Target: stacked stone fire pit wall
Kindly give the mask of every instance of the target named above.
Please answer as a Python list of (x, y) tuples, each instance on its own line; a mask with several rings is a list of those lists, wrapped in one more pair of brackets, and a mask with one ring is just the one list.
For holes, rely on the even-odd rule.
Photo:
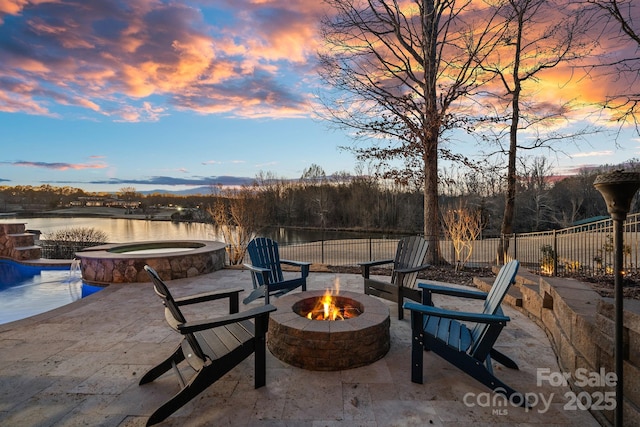
[[(558, 358), (559, 365), (563, 372), (573, 375), (569, 382), (575, 393), (585, 392), (592, 396), (596, 393), (615, 392), (614, 387), (577, 387), (575, 379), (575, 371), (581, 367), (589, 373), (599, 373), (602, 368), (608, 373), (615, 372), (614, 361), (614, 304), (612, 298), (603, 298), (586, 284), (570, 278), (547, 277), (537, 276), (527, 272), (521, 268), (517, 276), (517, 282), (503, 301), (526, 314), (547, 332)], [(624, 299), (624, 346), (626, 350), (624, 357), (624, 426), (640, 426), (640, 301)], [(592, 414), (605, 426), (613, 422), (614, 410), (597, 411), (593, 410)], [(491, 284), (486, 279), (477, 278), (473, 281), (478, 288), (487, 291)]]
[(364, 312), (357, 317), (343, 320), (330, 321), (322, 320), (310, 320), (293, 311), (294, 304), (306, 298), (320, 298), (325, 291), (307, 291), (293, 293), (276, 299), (272, 302), (278, 309), (270, 315), (267, 345), (272, 354), (286, 363), (305, 369), (319, 371), (336, 371), (368, 365), (383, 357), (390, 349), (390, 321), (389, 308), (383, 303), (367, 295), (350, 292), (340, 292), (341, 296), (355, 300), (364, 308)]

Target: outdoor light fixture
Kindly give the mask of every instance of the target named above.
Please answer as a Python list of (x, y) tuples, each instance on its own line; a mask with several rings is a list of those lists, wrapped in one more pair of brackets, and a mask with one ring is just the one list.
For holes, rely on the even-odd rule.
[(623, 295), (622, 282), (623, 260), (623, 224), (630, 209), (631, 202), (640, 185), (640, 173), (621, 170), (617, 170), (599, 175), (595, 179), (594, 186), (602, 195), (607, 205), (607, 209), (613, 220), (614, 232), (614, 248), (615, 252), (614, 269), (614, 282), (615, 292), (614, 296), (615, 310), (615, 352), (614, 356), (617, 381), (615, 389), (616, 393), (615, 426), (623, 426)]

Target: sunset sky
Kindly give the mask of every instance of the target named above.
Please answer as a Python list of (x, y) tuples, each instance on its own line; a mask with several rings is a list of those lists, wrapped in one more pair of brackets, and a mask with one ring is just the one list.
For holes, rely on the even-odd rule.
[[(79, 187), (91, 191), (115, 191), (124, 186), (135, 186), (138, 190), (175, 189), (209, 185), (219, 177), (254, 178), (259, 171), (272, 172), (281, 178), (299, 178), (305, 168), (318, 163), (327, 173), (354, 172), (354, 156), (338, 148), (352, 143), (345, 131), (334, 131), (313, 116), (315, 94), (320, 90), (314, 59), (320, 44), (316, 29), (324, 6), (320, 0), (172, 0), (0, 0), (0, 185), (50, 185)], [(586, 165), (611, 164), (640, 156), (640, 141), (634, 133), (625, 129), (618, 137), (617, 147), (611, 134), (602, 133), (588, 138), (588, 144), (563, 146), (564, 153), (550, 159), (560, 172)], [(603, 83), (571, 83), (559, 71), (547, 75), (544, 87), (547, 94), (570, 90), (580, 93), (603, 91)], [(471, 156), (479, 150), (472, 142), (457, 139), (460, 150)]]

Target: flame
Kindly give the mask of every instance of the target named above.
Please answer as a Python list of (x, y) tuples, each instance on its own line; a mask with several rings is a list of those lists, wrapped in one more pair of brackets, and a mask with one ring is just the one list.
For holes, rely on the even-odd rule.
[(339, 279), (335, 278), (333, 289), (327, 289), (322, 297), (311, 311), (307, 315), (307, 319), (318, 320), (344, 320), (343, 310), (336, 305), (336, 300), (334, 297), (339, 294)]

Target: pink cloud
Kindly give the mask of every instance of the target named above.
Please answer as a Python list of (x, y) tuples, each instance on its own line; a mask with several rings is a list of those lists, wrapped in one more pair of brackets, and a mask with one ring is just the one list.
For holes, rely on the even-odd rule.
[(50, 1), (0, 1), (0, 11), (17, 17), (8, 25), (0, 26), (0, 37), (9, 40), (0, 50), (6, 58), (0, 66), (0, 91), (7, 91), (3, 81), (13, 79), (24, 84), (25, 90), (12, 102), (0, 99), (0, 111), (28, 111), (34, 114), (55, 109), (55, 103), (87, 109), (124, 121), (156, 120), (165, 107), (151, 106), (150, 96), (162, 96), (154, 102), (168, 103), (178, 109), (191, 109), (204, 114), (225, 113), (244, 117), (293, 116), (308, 114), (308, 100), (277, 81), (290, 63), (304, 63), (315, 54), (316, 44), (313, 32), (321, 8), (313, 1), (230, 2), (220, 5), (231, 17), (231, 21), (208, 25), (201, 10), (186, 4), (153, 0), (131, 0), (125, 3), (115, 3), (104, 0), (72, 0), (61, 3)]
[[(313, 60), (321, 46), (317, 31), (320, 17), (329, 11), (323, 2), (315, 0), (221, 0), (216, 2), (143, 0), (116, 2), (108, 0), (0, 0), (0, 111), (56, 116), (58, 105), (74, 107), (119, 121), (155, 121), (174, 110), (189, 110), (204, 114), (223, 114), (237, 117), (270, 118), (307, 116), (311, 114), (315, 75)], [(563, 99), (569, 100), (579, 94), (581, 103), (594, 102), (628, 87), (630, 81), (609, 76), (577, 76), (574, 68), (560, 67), (541, 75), (535, 101), (545, 106), (559, 97), (558, 81), (563, 83)], [(629, 47), (613, 36), (600, 47), (611, 55), (630, 55)], [(208, 16), (215, 16), (215, 20), (207, 22)]]
[(1, 162), (4, 164), (21, 167), (30, 167), (64, 171), (65, 170), (103, 169), (108, 167), (106, 164), (102, 163), (79, 164), (58, 162), (44, 162), (22, 161), (17, 161), (15, 162)]

